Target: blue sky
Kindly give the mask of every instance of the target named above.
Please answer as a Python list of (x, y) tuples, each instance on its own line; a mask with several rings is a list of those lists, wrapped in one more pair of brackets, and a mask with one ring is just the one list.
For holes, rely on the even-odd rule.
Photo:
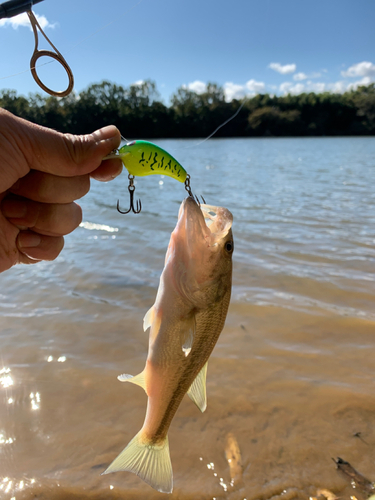
[[(224, 87), (228, 99), (265, 92), (277, 94), (330, 90), (340, 92), (357, 85), (375, 81), (375, 0), (229, 0), (93, 0), (89, 2), (80, 0), (45, 0), (33, 7), (48, 35), (69, 63), (75, 76), (75, 90), (79, 92), (92, 83), (108, 80), (125, 86), (147, 79), (154, 80), (165, 104), (177, 88), (183, 85), (201, 92), (207, 82), (214, 82)], [(0, 89), (10, 88), (25, 96), (30, 92), (42, 92), (32, 78), (28, 69), (34, 43), (33, 34), (19, 17), (11, 21), (0, 21)], [(41, 67), (38, 73), (51, 88), (60, 89), (66, 87), (67, 78), (55, 62)], [(44, 41), (39, 48), (47, 48)]]

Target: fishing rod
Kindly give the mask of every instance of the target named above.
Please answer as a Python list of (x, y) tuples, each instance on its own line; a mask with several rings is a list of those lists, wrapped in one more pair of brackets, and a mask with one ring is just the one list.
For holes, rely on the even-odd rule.
[[(72, 71), (65, 59), (59, 51), (53, 44), (44, 32), (32, 10), (33, 5), (44, 0), (9, 0), (1, 4), (0, 5), (0, 19), (9, 18), (25, 13), (28, 15), (31, 25), (33, 31), (35, 44), (33, 53), (30, 60), (30, 69), (33, 77), (39, 87), (49, 94), (56, 97), (64, 97), (70, 94), (74, 85), (74, 79)], [(36, 70), (36, 64), (39, 59), (45, 56), (50, 57), (58, 62), (64, 69), (67, 74), (69, 82), (67, 88), (61, 91), (58, 91), (51, 89), (44, 84), (39, 77)], [(39, 37), (38, 32), (40, 32), (53, 50), (38, 50), (39, 41)]]
[(10, 18), (20, 14), (31, 10), (33, 5), (44, 0), (10, 0), (1, 4), (0, 5), (0, 19), (6, 18)]

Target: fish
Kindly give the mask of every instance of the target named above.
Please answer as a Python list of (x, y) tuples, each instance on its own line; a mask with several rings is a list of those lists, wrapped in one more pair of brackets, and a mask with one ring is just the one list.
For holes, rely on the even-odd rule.
[(202, 413), (207, 407), (206, 385), (207, 362), (224, 326), (231, 295), (233, 240), (232, 229), (233, 217), (229, 209), (204, 204), (200, 205), (190, 195), (181, 203), (176, 226), (172, 232), (154, 304), (146, 314), (143, 323), (144, 331), (150, 328), (148, 354), (144, 370), (136, 376), (125, 374), (118, 376), (119, 381), (132, 383), (143, 387), (148, 397), (147, 408), (143, 427), (102, 474), (120, 471), (132, 471), (157, 491), (171, 493), (173, 489), (173, 477), (168, 438), (168, 428), (186, 392)]

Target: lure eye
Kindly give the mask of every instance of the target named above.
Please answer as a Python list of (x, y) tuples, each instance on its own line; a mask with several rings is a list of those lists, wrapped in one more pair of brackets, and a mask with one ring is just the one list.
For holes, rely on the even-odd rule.
[(227, 252), (228, 253), (232, 253), (234, 248), (233, 241), (227, 241), (225, 244), (225, 249)]

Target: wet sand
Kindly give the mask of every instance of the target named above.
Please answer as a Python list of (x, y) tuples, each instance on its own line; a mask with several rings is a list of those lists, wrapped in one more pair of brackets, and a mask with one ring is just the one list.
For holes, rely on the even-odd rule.
[[(172, 424), (169, 435), (175, 485), (171, 498), (218, 498), (248, 499), (277, 497), (288, 498), (305, 498), (316, 495), (317, 488), (326, 488), (341, 496), (348, 488), (348, 480), (337, 471), (332, 458), (343, 457), (369, 478), (374, 478), (374, 419), (373, 322), (350, 318), (314, 317), (302, 313), (294, 314), (277, 307), (247, 306), (235, 304), (230, 309), (227, 324), (209, 363), (208, 382), (208, 408), (202, 415), (188, 398), (184, 400)], [(99, 475), (140, 428), (145, 414), (146, 396), (139, 387), (118, 383), (116, 376), (124, 370), (136, 374), (142, 368), (148, 340), (134, 327), (134, 336), (138, 341), (131, 345), (91, 345), (101, 359), (101, 367), (83, 366), (70, 356), (63, 362), (47, 361), (36, 372), (20, 365), (11, 369), (14, 385), (11, 392), (14, 403), (2, 408), (1, 421), (7, 437), (17, 436), (15, 441), (2, 449), (2, 476), (29, 486), (24, 493), (17, 492), (16, 498), (73, 498), (159, 498), (168, 496), (155, 492), (131, 473), (118, 473), (106, 476)], [(240, 448), (243, 471), (242, 478), (231, 485), (230, 469), (225, 454), (228, 433), (235, 435)], [(93, 335), (92, 328), (81, 324), (81, 334)], [(62, 327), (60, 333), (67, 340), (75, 334)], [(344, 358), (340, 355), (349, 344), (353, 347)], [(306, 338), (314, 340), (312, 349)]]

